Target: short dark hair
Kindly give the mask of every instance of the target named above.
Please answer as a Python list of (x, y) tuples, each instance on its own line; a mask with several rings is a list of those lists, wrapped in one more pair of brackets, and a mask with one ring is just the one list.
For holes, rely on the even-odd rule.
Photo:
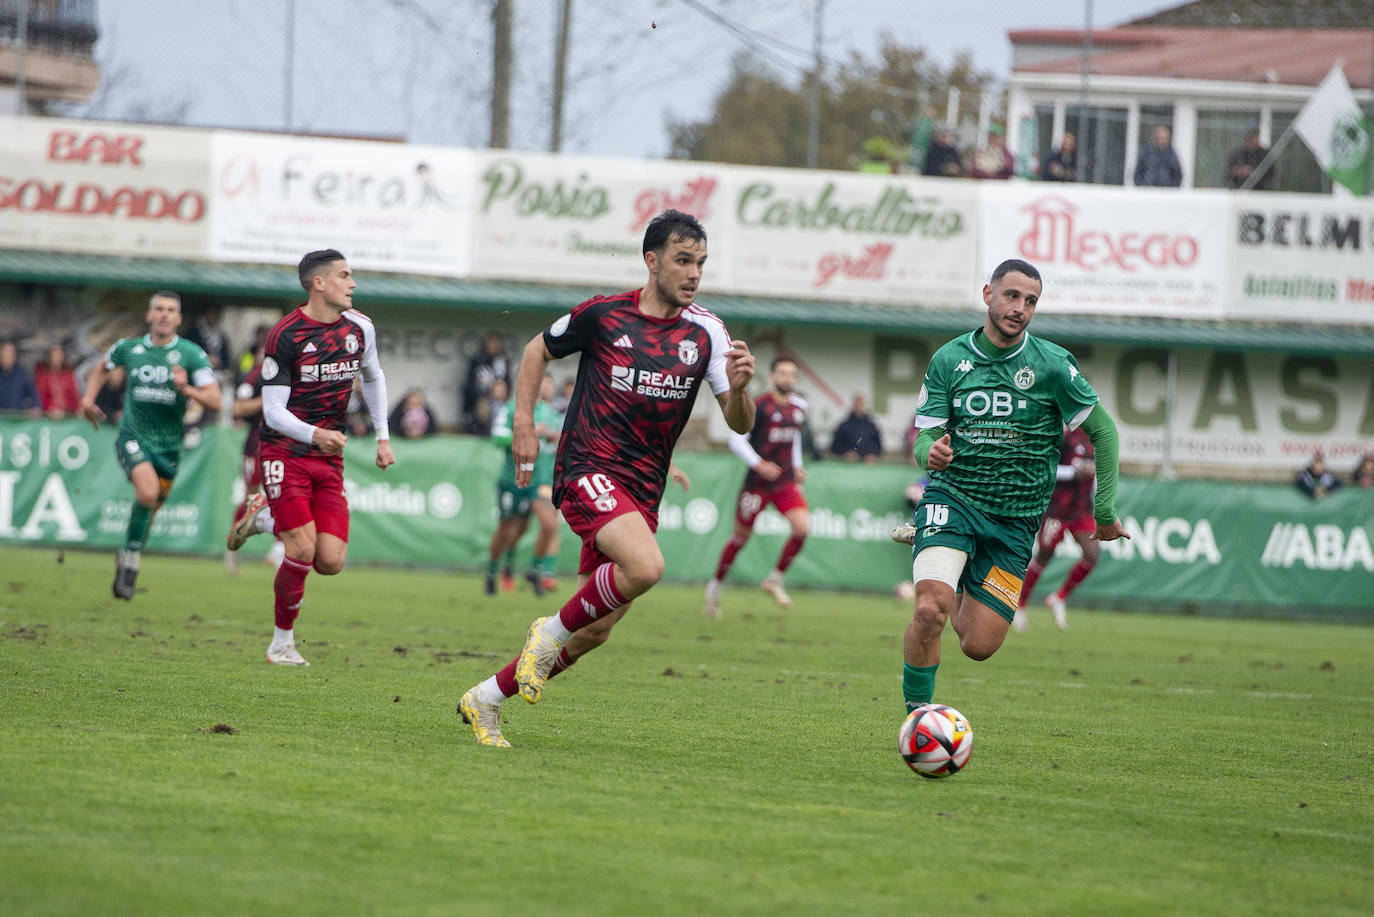
[(643, 242), (643, 254), (652, 251), (661, 252), (670, 240), (678, 240), (699, 242), (705, 244), (707, 232), (695, 216), (673, 209), (669, 209), (656, 216), (647, 226)]
[(326, 249), (307, 253), (300, 261), (298, 267), (298, 276), (302, 287), (307, 291), (311, 290), (312, 280), (324, 266), (337, 261), (346, 260), (343, 254), (333, 249)]
[(776, 369), (778, 365), (785, 362), (797, 365), (797, 360), (792, 356), (780, 354), (774, 357), (770, 364), (770, 372)]
[(1008, 259), (997, 266), (991, 275), (990, 284), (996, 284), (1007, 274), (1011, 272), (1019, 272), (1043, 285), (1043, 281), (1039, 272), (1034, 266), (1021, 259)]
[(159, 298), (165, 298), (175, 301), (180, 309), (182, 305), (182, 300), (178, 293), (168, 290), (159, 290), (150, 296), (149, 303), (150, 308), (153, 300)]

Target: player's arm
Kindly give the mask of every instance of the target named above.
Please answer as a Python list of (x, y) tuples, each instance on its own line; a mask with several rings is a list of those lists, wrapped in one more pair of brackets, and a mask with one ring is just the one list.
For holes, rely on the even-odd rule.
[(716, 395), (727, 424), (735, 433), (744, 434), (752, 430), (755, 416), (755, 402), (748, 392), (748, 385), (754, 373), (755, 359), (745, 342), (741, 340), (731, 340), (729, 349), (724, 354), (724, 375), (729, 385), (725, 391), (717, 391)]
[(177, 392), (201, 405), (206, 411), (217, 413), (222, 409), (222, 395), (218, 380), (207, 359), (204, 366), (193, 368), (189, 374), (183, 367), (174, 367), (172, 372), (174, 385)]
[(516, 467), (516, 487), (525, 487), (529, 485), (539, 449), (539, 441), (534, 425), (534, 408), (540, 384), (549, 364), (555, 358), (546, 345), (544, 334), (540, 333), (533, 337), (524, 348), (520, 365), (515, 382), (515, 405), (511, 425), (511, 451)]
[(383, 471), (395, 461), (389, 439), (389, 418), (387, 412), (388, 398), (385, 376), (380, 363), (375, 342), (375, 332), (369, 327), (364, 327), (365, 344), (361, 365), (362, 382), (361, 386), (362, 396), (370, 415), (376, 435), (376, 455), (375, 464)]
[(1115, 504), (1119, 473), (1118, 460), (1119, 449), (1117, 429), (1113, 420), (1099, 401), (1080, 425), (1093, 444), (1097, 477), (1097, 487), (1094, 497), (1094, 517), (1097, 523), (1097, 530), (1093, 537), (1102, 541), (1115, 540), (1122, 537), (1131, 538), (1125, 532), (1117, 515)]
[(262, 411), (262, 399), (261, 394), (254, 394), (254, 386), (246, 381), (237, 388), (235, 400), (232, 409), (232, 415), (235, 420), (252, 418), (258, 416)]
[(104, 359), (96, 363), (87, 379), (85, 391), (82, 398), (81, 405), (82, 413), (92, 424), (94, 428), (98, 429), (101, 422), (107, 419), (106, 415), (95, 403), (96, 397), (104, 386), (109, 372), (106, 367)]

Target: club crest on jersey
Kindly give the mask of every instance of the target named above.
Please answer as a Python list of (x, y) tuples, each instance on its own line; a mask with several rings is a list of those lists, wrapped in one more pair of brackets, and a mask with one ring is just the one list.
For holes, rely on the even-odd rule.
[(350, 354), (356, 353), (359, 347), (359, 343), (355, 334), (349, 333), (346, 337), (344, 342), (346, 351)]
[(142, 355), (145, 351), (144, 347), (140, 344), (133, 347), (132, 352), (135, 355)]
[(1016, 372), (1013, 378), (1014, 385), (1023, 390), (1028, 390), (1033, 386), (1035, 379), (1035, 375), (1032, 369), (1027, 365)]
[(263, 361), (261, 369), (261, 377), (266, 380), (270, 380), (275, 378), (279, 371), (279, 366), (276, 360), (272, 357), (268, 356)]
[(697, 345), (693, 340), (685, 339), (679, 342), (678, 349), (679, 355), (681, 362), (687, 365), (693, 365), (699, 360), (699, 349)]
[(176, 365), (181, 361), (181, 354), (176, 351), (170, 351), (166, 358), (169, 364)]

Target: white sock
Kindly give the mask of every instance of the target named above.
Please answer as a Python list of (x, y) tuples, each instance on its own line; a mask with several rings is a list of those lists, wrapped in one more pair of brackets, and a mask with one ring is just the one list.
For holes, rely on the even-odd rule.
[(494, 674), (481, 683), (475, 688), (474, 693), (479, 701), (488, 704), (499, 705), (506, 699), (498, 685)]
[(543, 631), (551, 637), (561, 646), (569, 640), (572, 634), (561, 621), (560, 615), (556, 614), (549, 617), (542, 627)]
[(274, 637), (272, 643), (273, 646), (294, 645), (294, 633), (293, 629), (282, 629), (278, 627), (274, 627)]
[(137, 551), (124, 551), (124, 566), (137, 572), (139, 570), (141, 562), (141, 552)]
[(255, 516), (254, 530), (258, 532), (271, 534), (275, 532), (275, 521), (271, 511), (270, 506), (264, 506)]

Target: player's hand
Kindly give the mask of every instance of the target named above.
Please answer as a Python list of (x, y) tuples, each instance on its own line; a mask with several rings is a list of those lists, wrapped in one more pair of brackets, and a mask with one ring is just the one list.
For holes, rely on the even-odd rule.
[(951, 444), (951, 437), (949, 433), (945, 433), (942, 437), (933, 444), (929, 452), (927, 460), (927, 468), (932, 471), (943, 470), (949, 466), (953, 457), (953, 452)]
[(776, 481), (782, 473), (781, 467), (775, 463), (767, 460), (763, 460), (759, 464), (755, 466), (754, 471), (766, 481), (771, 482)]
[(539, 450), (539, 440), (532, 423), (523, 423), (516, 417), (513, 427), (511, 450), (516, 469), (515, 483), (518, 488), (529, 487)]
[(88, 403), (82, 402), (82, 412), (85, 418), (91, 422), (94, 428), (98, 430), (100, 423), (107, 419), (107, 415), (98, 406), (93, 403)]
[(312, 437), (313, 445), (326, 455), (341, 454), (348, 438), (342, 432), (320, 428), (316, 428)]
[(377, 467), (383, 470), (395, 463), (394, 455), (389, 440), (378, 440), (376, 454), (376, 463)]
[(807, 474), (806, 470), (803, 468), (795, 468), (794, 473), (795, 479), (798, 484), (802, 483), (806, 480)]
[(1074, 464), (1074, 478), (1080, 480), (1089, 479), (1095, 476), (1095, 462), (1088, 460), (1077, 460)]
[(171, 367), (171, 378), (174, 388), (179, 394), (188, 395), (190, 390), (188, 383), (189, 379), (188, 373), (184, 367), (179, 365)]
[(680, 485), (685, 492), (690, 491), (691, 484), (691, 480), (689, 476), (675, 464), (671, 464), (669, 471), (670, 478)]
[(726, 368), (727, 378), (732, 389), (743, 390), (751, 380), (755, 370), (755, 358), (749, 350), (747, 343), (742, 340), (731, 340), (731, 348), (726, 354)]
[(1131, 540), (1131, 536), (1126, 532), (1119, 518), (1109, 524), (1097, 523), (1096, 531), (1091, 535), (1089, 539), (1100, 541), (1112, 541), (1121, 538)]

